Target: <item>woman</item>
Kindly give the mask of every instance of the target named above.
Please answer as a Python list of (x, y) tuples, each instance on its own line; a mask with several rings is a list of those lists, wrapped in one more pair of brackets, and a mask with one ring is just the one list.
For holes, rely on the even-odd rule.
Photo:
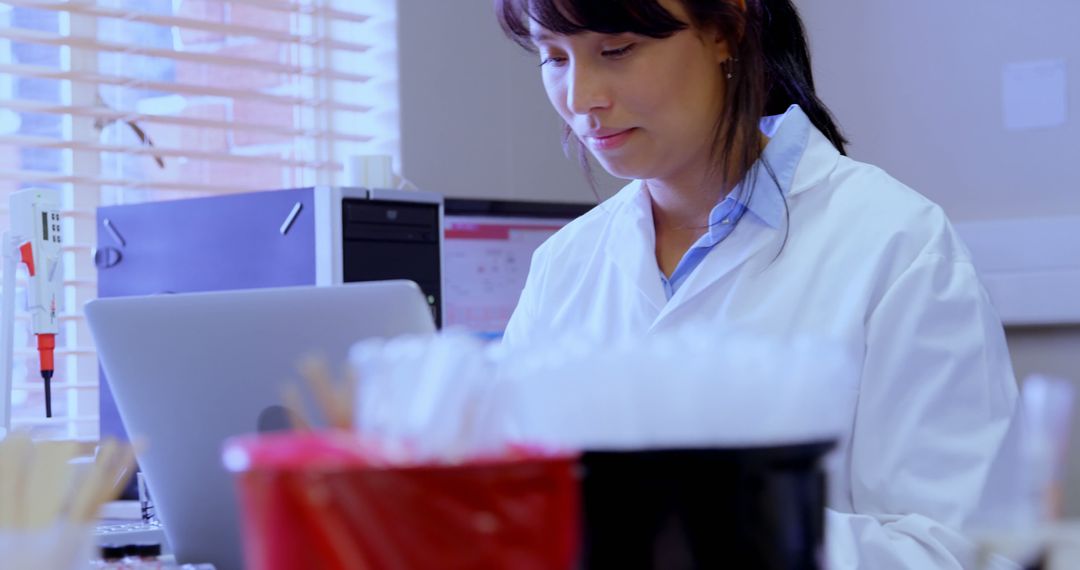
[(496, 0), (497, 12), (507, 35), (539, 54), (544, 88), (567, 127), (567, 145), (591, 154), (612, 175), (632, 180), (622, 191), (548, 240), (534, 255), (528, 282), (506, 332), (507, 344), (527, 343), (550, 332), (583, 327), (598, 335), (659, 332), (704, 317), (726, 326), (829, 337), (845, 343), (860, 357), (861, 373), (851, 439), (843, 443), (844, 467), (827, 515), (830, 566), (840, 568), (957, 568), (971, 550), (958, 531), (969, 519), (985, 486), (992, 461), (1004, 438), (1017, 397), (1001, 323), (976, 276), (970, 257), (940, 208), (876, 168), (846, 158), (843, 137), (815, 93), (802, 23), (789, 0)]

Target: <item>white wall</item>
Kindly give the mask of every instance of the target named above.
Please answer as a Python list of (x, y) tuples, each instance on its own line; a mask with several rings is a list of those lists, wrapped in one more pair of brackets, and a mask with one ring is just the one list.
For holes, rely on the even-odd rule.
[[(490, 0), (402, 1), (398, 3), (402, 147), (402, 173), (420, 188), (460, 197), (492, 197), (549, 201), (592, 202), (596, 200), (575, 162), (564, 157), (561, 146), (561, 121), (546, 99), (540, 80), (538, 60), (505, 37), (497, 24)], [(605, 195), (622, 184), (600, 171), (598, 177)]]
[[(852, 140), (851, 151), (856, 158), (877, 164), (942, 205), (956, 220), (1080, 214), (1080, 91), (1075, 81), (1080, 75), (1080, 1), (1055, 0), (1021, 3), (1003, 0), (909, 1), (797, 0), (809, 30), (820, 92)], [(495, 21), (490, 0), (460, 0), (452, 2), (399, 2), (403, 173), (420, 186), (449, 194), (580, 201), (592, 198), (574, 163), (561, 155), (559, 120), (544, 97), (534, 59), (504, 38)], [(1002, 69), (1007, 63), (1065, 58), (1070, 78), (1068, 123), (1058, 128), (1007, 132), (1002, 123)], [(604, 188), (618, 187), (617, 182), (603, 176)]]
[[(1075, 0), (1040, 0), (1032, 3), (1001, 0), (797, 0), (810, 33), (819, 91), (852, 140), (851, 154), (858, 159), (876, 164), (942, 205), (954, 220), (1080, 214), (1080, 48), (1080, 3)], [(1002, 69), (1009, 63), (1062, 58), (1066, 61), (1070, 84), (1068, 99), (1071, 113), (1065, 126), (1007, 132), (1002, 119)]]

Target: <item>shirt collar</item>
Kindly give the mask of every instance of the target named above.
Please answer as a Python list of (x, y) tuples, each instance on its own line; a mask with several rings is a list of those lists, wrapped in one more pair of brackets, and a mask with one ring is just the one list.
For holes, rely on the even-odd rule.
[[(715, 207), (710, 217), (710, 223), (715, 216), (723, 217), (723, 211), (737, 211), (728, 200), (732, 200), (766, 224), (775, 228), (781, 227), (784, 221), (785, 203), (784, 197), (791, 191), (796, 169), (807, 146), (812, 125), (809, 119), (798, 105), (791, 105), (784, 114), (764, 117), (760, 122), (761, 131), (771, 139), (751, 172), (731, 193), (728, 197)], [(744, 189), (747, 181), (753, 184), (751, 192)]]
[[(783, 226), (785, 213), (785, 197), (791, 192), (797, 168), (808, 146), (813, 125), (798, 105), (791, 105), (784, 114), (763, 117), (760, 122), (760, 130), (771, 139), (753, 168), (754, 175), (745, 178), (754, 182), (754, 191), (745, 200), (744, 183), (740, 183), (730, 194), (712, 209), (709, 219), (710, 229), (706, 236), (716, 238), (727, 234), (717, 235), (724, 219), (737, 221), (745, 211), (749, 211), (762, 222), (774, 228)], [(633, 218), (637, 224), (652, 227), (651, 201), (642, 180), (637, 180), (623, 189), (620, 194), (626, 196), (636, 214)], [(775, 176), (775, 182), (763, 164), (767, 163)]]

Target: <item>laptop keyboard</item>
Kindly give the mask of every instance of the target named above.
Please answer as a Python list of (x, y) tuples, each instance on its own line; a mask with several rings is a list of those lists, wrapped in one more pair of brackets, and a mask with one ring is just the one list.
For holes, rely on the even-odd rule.
[[(157, 570), (216, 570), (212, 564), (188, 564), (180, 565), (176, 563), (169, 550), (162, 526), (156, 522), (151, 523), (121, 519), (101, 519), (95, 529), (95, 538), (98, 546), (150, 543), (162, 544), (164, 554), (157, 563), (145, 567)], [(126, 568), (130, 566), (116, 566)]]
[[(128, 536), (139, 537), (138, 539), (131, 542), (157, 542), (164, 545), (165, 539), (163, 529), (159, 523), (150, 523), (139, 521), (102, 519), (94, 529), (98, 544), (117, 542)], [(119, 540), (112, 540), (114, 538)]]

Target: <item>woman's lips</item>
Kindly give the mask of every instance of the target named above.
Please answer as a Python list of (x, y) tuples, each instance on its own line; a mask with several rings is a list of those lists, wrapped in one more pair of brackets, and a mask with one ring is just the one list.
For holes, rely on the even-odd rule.
[(635, 130), (634, 128), (629, 128), (621, 131), (617, 131), (610, 134), (604, 133), (589, 134), (586, 138), (591, 148), (600, 151), (608, 151), (616, 149), (624, 145)]

